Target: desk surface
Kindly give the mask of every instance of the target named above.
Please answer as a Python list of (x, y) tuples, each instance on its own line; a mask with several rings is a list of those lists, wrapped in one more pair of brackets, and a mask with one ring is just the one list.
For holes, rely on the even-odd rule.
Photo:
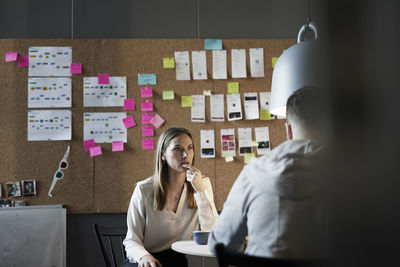
[(174, 242), (171, 246), (172, 249), (178, 252), (185, 254), (197, 256), (210, 257), (214, 257), (216, 256), (212, 255), (208, 247), (208, 245), (197, 245), (194, 241), (190, 240), (186, 240), (188, 241), (180, 241)]

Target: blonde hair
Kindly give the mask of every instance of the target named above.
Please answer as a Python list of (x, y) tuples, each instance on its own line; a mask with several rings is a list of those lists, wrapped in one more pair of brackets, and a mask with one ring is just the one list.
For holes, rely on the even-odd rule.
[[(177, 136), (184, 134), (190, 137), (193, 143), (193, 139), (191, 133), (187, 129), (183, 128), (172, 127), (163, 132), (159, 138), (155, 155), (155, 170), (153, 180), (154, 202), (154, 208), (158, 210), (163, 210), (166, 204), (167, 191), (168, 177), (168, 166), (166, 160), (162, 160), (162, 157), (172, 140)], [(198, 208), (194, 197), (194, 189), (190, 182), (186, 181), (188, 196), (188, 208)], [(192, 165), (194, 162), (194, 156), (193, 159)]]

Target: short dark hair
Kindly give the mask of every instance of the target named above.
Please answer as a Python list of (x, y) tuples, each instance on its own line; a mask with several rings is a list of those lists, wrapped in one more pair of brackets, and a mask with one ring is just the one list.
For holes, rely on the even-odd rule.
[(326, 97), (321, 89), (313, 86), (305, 86), (295, 91), (288, 99), (286, 106), (286, 113), (287, 119), (289, 123), (295, 123), (299, 125), (304, 128), (318, 129), (322, 130), (323, 124), (327, 119), (327, 115), (326, 117), (328, 107), (327, 104)]

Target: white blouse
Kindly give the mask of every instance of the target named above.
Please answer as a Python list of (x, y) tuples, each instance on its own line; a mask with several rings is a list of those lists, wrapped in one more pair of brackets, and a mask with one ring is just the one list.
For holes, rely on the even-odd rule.
[(192, 231), (197, 230), (200, 222), (201, 230), (210, 231), (218, 218), (218, 214), (214, 204), (211, 183), (208, 177), (203, 177), (205, 188), (204, 192), (196, 192), (194, 195), (198, 208), (194, 209), (189, 208), (187, 204), (188, 200), (187, 187), (186, 182), (185, 184), (178, 204), (176, 213), (170, 210), (169, 205), (166, 205), (164, 209), (160, 211), (153, 208), (153, 178), (151, 177), (143, 181), (137, 183), (131, 199), (127, 214), (127, 223), (128, 229), (126, 237), (123, 242), (129, 262), (138, 262), (144, 255), (154, 252), (159, 252), (170, 248), (172, 243), (179, 240), (190, 240), (192, 236)]

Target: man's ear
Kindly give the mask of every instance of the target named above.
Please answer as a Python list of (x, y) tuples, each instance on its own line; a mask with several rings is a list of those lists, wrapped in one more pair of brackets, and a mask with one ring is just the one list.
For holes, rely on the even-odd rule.
[(285, 124), (286, 130), (287, 140), (292, 140), (293, 138), (292, 128), (290, 124), (286, 123)]

